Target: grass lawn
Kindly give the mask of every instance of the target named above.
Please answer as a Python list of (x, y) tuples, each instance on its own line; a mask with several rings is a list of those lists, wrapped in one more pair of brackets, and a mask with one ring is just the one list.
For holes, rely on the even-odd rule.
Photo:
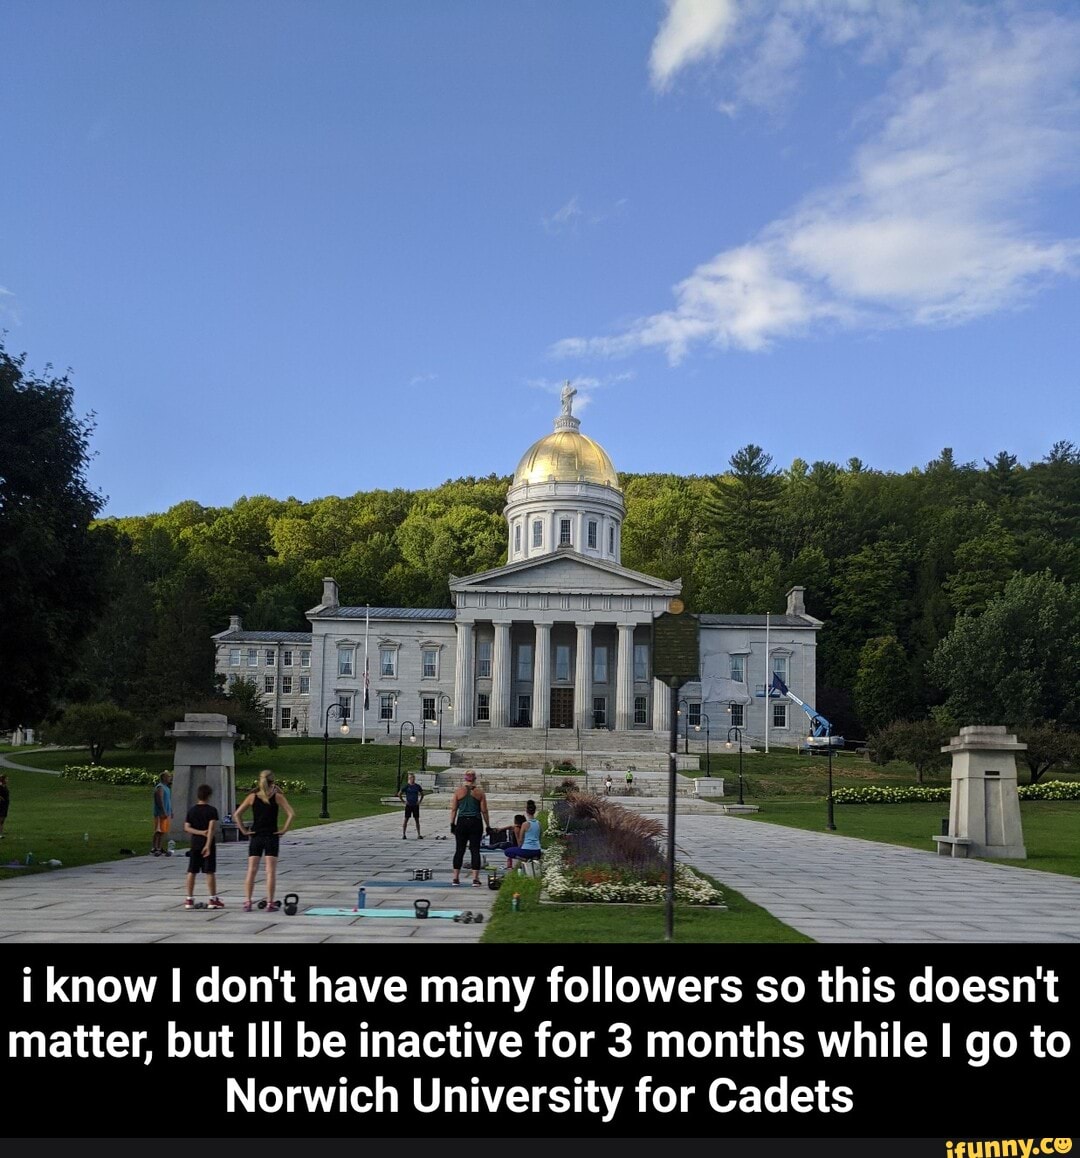
[[(141, 855), (149, 851), (152, 833), (151, 788), (84, 783), (8, 768), (11, 808), (0, 850), (0, 879), (32, 871), (3, 868), (12, 859), (23, 861), (30, 850), (38, 863), (55, 858), (70, 866), (124, 858), (119, 849), (128, 848)], [(354, 742), (331, 740), (328, 750), (328, 793), (330, 820), (338, 821), (391, 811), (378, 800), (395, 789), (397, 775), (398, 746), (360, 745)], [(295, 828), (329, 823), (320, 819), (323, 754), (322, 740), (282, 740), (276, 749), (259, 748), (237, 758), (237, 790), (240, 797), (262, 768), (271, 767), (279, 778), (304, 779), (307, 791), (287, 795), (297, 814)], [(108, 751), (100, 763), (108, 765), (142, 767), (158, 772), (172, 768), (172, 752), (142, 752)], [(84, 750), (26, 752), (18, 762), (57, 771), (65, 765), (89, 762)], [(420, 752), (413, 747), (402, 749), (402, 772), (419, 770)], [(184, 839), (181, 820), (173, 826), (178, 844)]]
[[(588, 906), (540, 904), (540, 882), (525, 874), (507, 879), (499, 891), (491, 918), (482, 936), (483, 943), (552, 944), (585, 943), (664, 943), (665, 909), (663, 905)], [(724, 894), (727, 912), (700, 906), (676, 905), (674, 923), (676, 943), (812, 943), (812, 939), (794, 930), (719, 882), (713, 881)], [(510, 910), (513, 892), (521, 893), (522, 911)]]
[[(994, 860), (999, 863), (1080, 877), (1080, 801), (1023, 801), (1021, 805), (1021, 818), (1028, 860)], [(910, 803), (903, 804), (835, 805), (834, 814), (838, 834), (931, 851), (936, 848), (931, 836), (941, 832), (940, 820), (948, 815), (948, 803)], [(753, 802), (762, 805), (762, 812), (740, 816), (741, 821), (772, 823), (815, 831), (825, 831), (826, 805), (824, 799), (807, 802), (779, 799)]]

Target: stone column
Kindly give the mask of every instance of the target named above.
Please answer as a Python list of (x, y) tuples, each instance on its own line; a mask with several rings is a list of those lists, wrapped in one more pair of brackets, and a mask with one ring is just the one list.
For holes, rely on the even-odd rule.
[(670, 735), (670, 688), (664, 682), (654, 678), (652, 698), (653, 704), (653, 730), (658, 733)]
[(237, 728), (229, 723), (226, 715), (210, 713), (189, 713), (166, 734), (175, 740), (172, 793), (173, 822), (169, 836), (181, 843), (189, 841), (183, 827), (188, 811), (197, 801), (197, 789), (202, 784), (209, 784), (213, 790), (209, 803), (217, 809), (221, 819), (234, 814), (236, 803), (234, 743)]
[(490, 708), (491, 728), (505, 728), (510, 726), (510, 708), (509, 701), (510, 679), (510, 635), (511, 623), (496, 621), (494, 624), (495, 634), (492, 663), (491, 701)]
[(1018, 743), (1014, 734), (1008, 734), (1005, 726), (965, 726), (942, 751), (951, 754), (952, 762), (949, 833), (947, 837), (935, 837), (940, 855), (1027, 859), (1022, 830), (1017, 783), (1016, 753), (1026, 750), (1027, 744)]
[(616, 698), (616, 730), (621, 732), (633, 730), (633, 648), (634, 624), (618, 624), (618, 660)]
[(591, 730), (593, 725), (592, 718), (592, 625), (578, 623), (577, 628), (577, 645), (575, 683), (575, 727), (581, 730)]
[(550, 675), (551, 623), (535, 623), (535, 635), (532, 720), (534, 729), (546, 729), (549, 724), (550, 692), (551, 684)]
[(473, 691), (474, 649), (473, 625), (468, 622), (458, 622), (456, 626), (457, 636), (455, 663), (454, 725), (463, 728), (471, 727), (473, 723), (474, 697)]

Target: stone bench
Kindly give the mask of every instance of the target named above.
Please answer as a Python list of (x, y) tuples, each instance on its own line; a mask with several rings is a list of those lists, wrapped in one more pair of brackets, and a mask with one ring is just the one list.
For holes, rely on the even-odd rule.
[(965, 858), (969, 856), (969, 851), (974, 841), (963, 838), (943, 835), (932, 837), (938, 846), (937, 851), (939, 855), (948, 855), (954, 857)]

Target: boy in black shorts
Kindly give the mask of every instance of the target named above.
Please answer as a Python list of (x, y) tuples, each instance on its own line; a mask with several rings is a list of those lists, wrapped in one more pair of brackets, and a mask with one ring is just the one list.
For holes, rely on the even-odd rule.
[(207, 909), (224, 909), (224, 902), (217, 896), (216, 881), (216, 848), (214, 837), (219, 820), (218, 810), (208, 802), (213, 789), (204, 783), (197, 790), (197, 804), (190, 809), (183, 828), (191, 837), (184, 909), (195, 909), (194, 892), (196, 873), (205, 873), (209, 894)]
[(422, 786), (416, 783), (415, 774), (409, 774), (407, 782), (398, 793), (398, 798), (403, 800), (405, 804), (403, 827), (403, 839), (407, 839), (407, 827), (410, 817), (415, 820), (417, 839), (423, 839), (420, 830), (420, 805), (425, 794)]

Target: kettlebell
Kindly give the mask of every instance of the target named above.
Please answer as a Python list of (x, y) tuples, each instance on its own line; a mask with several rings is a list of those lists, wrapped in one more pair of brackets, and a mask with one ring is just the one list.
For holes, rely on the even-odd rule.
[(285, 914), (290, 917), (296, 915), (298, 908), (299, 899), (297, 894), (293, 893), (289, 893), (284, 897), (283, 906)]
[(431, 901), (427, 899), (419, 898), (414, 901), (414, 911), (417, 919), (428, 919)]

